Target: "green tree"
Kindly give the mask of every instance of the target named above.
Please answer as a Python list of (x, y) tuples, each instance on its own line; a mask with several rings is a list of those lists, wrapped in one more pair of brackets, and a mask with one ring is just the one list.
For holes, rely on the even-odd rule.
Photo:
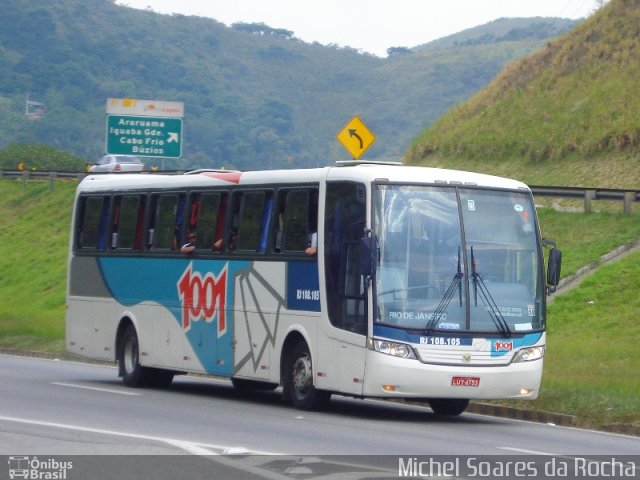
[(0, 168), (4, 170), (16, 170), (21, 166), (27, 170), (50, 171), (61, 171), (80, 172), (84, 171), (86, 162), (83, 158), (71, 153), (58, 150), (47, 145), (13, 144), (1, 149), (0, 150)]

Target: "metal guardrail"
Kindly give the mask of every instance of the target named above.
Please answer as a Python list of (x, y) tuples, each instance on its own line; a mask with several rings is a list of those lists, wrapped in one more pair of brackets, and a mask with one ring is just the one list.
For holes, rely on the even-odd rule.
[[(624, 214), (629, 214), (631, 210), (631, 204), (634, 202), (640, 202), (640, 190), (611, 189), (606, 188), (563, 187), (547, 186), (530, 186), (534, 196), (576, 199), (581, 198), (584, 200), (584, 209), (586, 213), (592, 210), (592, 201), (599, 200), (607, 200), (622, 201)], [(68, 172), (20, 171), (4, 171), (0, 170), (0, 179), (5, 178), (21, 178), (24, 186), (32, 178), (49, 179), (49, 189), (53, 191), (54, 180), (59, 179), (74, 179), (80, 182), (88, 173)], [(178, 174), (185, 173), (182, 171), (147, 171), (140, 174), (146, 174), (161, 173)]]
[(23, 170), (25, 171), (6, 171), (0, 170), (0, 178), (25, 178), (36, 177), (47, 178), (51, 177), (56, 178), (77, 178), (80, 176), (84, 177), (87, 173), (67, 172), (46, 172)]
[(632, 190), (599, 188), (565, 187), (533, 186), (529, 186), (534, 196), (562, 198), (582, 198), (584, 201), (584, 209), (586, 213), (592, 210), (592, 201), (597, 200), (606, 200), (623, 201), (623, 214), (630, 214), (632, 202), (640, 202), (640, 190)]
[[(79, 182), (90, 173), (83, 172), (74, 172), (38, 171), (31, 170), (17, 171), (6, 171), (0, 170), (0, 179), (9, 178), (22, 179), (23, 186), (25, 188), (30, 179), (48, 179), (49, 183), (49, 190), (52, 191), (54, 187), (54, 181), (57, 179), (68, 179), (75, 180)], [(160, 173), (178, 174), (185, 173), (182, 171), (164, 171), (160, 172), (148, 171), (143, 172), (139, 172), (139, 174), (145, 174)], [(101, 175), (107, 173), (91, 173), (91, 175)]]
[(22, 179), (23, 188), (25, 188), (30, 178), (38, 178), (49, 179), (49, 190), (53, 192), (54, 186), (54, 181), (61, 178), (72, 179), (79, 181), (86, 176), (86, 173), (66, 172), (48, 172), (30, 171), (26, 170), (22, 171), (6, 171), (0, 170), (0, 179), (7, 178), (11, 178)]

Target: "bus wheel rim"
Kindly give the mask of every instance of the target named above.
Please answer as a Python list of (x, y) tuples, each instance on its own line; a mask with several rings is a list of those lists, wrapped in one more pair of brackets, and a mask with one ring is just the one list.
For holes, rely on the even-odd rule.
[(138, 362), (138, 351), (136, 342), (131, 338), (126, 341), (124, 352), (124, 366), (127, 373), (131, 373), (134, 372)]
[(312, 366), (310, 357), (303, 355), (298, 358), (294, 363), (292, 372), (294, 389), (298, 397), (299, 396), (303, 396), (307, 394), (310, 385), (312, 381)]

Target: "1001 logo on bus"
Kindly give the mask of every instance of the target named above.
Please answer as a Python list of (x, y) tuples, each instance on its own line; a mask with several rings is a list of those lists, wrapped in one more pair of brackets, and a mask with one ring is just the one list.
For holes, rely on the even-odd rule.
[(197, 321), (203, 321), (210, 323), (217, 319), (217, 333), (218, 337), (224, 334), (227, 328), (225, 312), (226, 306), (227, 280), (227, 265), (225, 265), (216, 278), (210, 271), (203, 277), (200, 273), (192, 271), (192, 263), (190, 262), (177, 284), (182, 313), (182, 328), (188, 331), (191, 327), (191, 323)]

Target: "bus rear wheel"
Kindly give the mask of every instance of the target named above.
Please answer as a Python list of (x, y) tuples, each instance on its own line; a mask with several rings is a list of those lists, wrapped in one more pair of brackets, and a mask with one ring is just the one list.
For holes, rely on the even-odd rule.
[(139, 362), (139, 345), (137, 333), (133, 325), (128, 325), (123, 332), (121, 339), (120, 347), (118, 351), (118, 361), (119, 371), (125, 385), (132, 387), (146, 387), (144, 386), (163, 388), (170, 385), (174, 376), (174, 372), (167, 370), (150, 368), (141, 366)]
[(432, 410), (436, 415), (451, 416), (456, 416), (462, 414), (466, 409), (469, 403), (469, 399), (430, 399), (429, 404)]
[(284, 396), (290, 400), (294, 407), (303, 410), (316, 410), (324, 408), (330, 399), (331, 393), (327, 391), (316, 389), (313, 383), (314, 373), (312, 359), (308, 346), (305, 342), (299, 342), (293, 349), (287, 358), (284, 371), (285, 375), (283, 383), (284, 392)]

